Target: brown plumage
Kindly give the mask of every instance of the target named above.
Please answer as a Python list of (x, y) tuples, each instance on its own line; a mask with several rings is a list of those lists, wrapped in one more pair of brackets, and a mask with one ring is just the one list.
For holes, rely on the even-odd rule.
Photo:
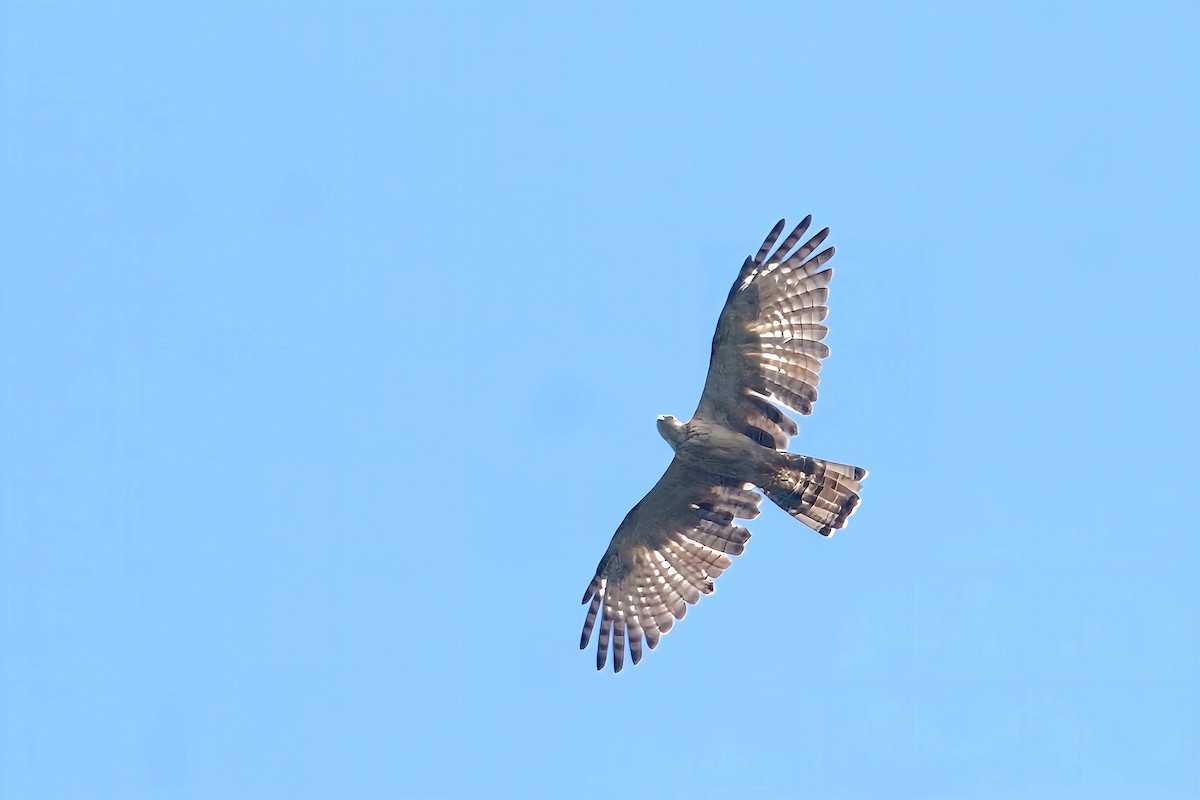
[(605, 667), (611, 643), (613, 671), (621, 671), (627, 644), (633, 663), (641, 661), (643, 640), (651, 649), (700, 596), (713, 592), (713, 582), (743, 550), (751, 532), (734, 521), (758, 516), (761, 497), (756, 488), (798, 520), (825, 536), (843, 527), (857, 506), (865, 469), (783, 452), (799, 428), (778, 406), (808, 415), (816, 399), (821, 361), (827, 355), (825, 317), (831, 269), (823, 268), (835, 252), (832, 247), (813, 255), (829, 234), (826, 227), (793, 252), (812, 219), (808, 216), (775, 248), (785, 222), (777, 223), (756, 255), (746, 259), (729, 293), (714, 334), (709, 369), (699, 404), (689, 423), (659, 416), (658, 429), (675, 451), (675, 457), (655, 487), (624, 517), (600, 563), (582, 601), (589, 606), (579, 647), (586, 648), (598, 620), (597, 669)]

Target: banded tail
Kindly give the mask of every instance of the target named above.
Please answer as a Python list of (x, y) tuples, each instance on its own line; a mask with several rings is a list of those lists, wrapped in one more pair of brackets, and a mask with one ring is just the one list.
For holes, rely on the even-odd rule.
[(759, 487), (770, 500), (823, 536), (830, 536), (835, 530), (843, 528), (861, 500), (858, 493), (868, 473), (862, 468), (795, 454), (780, 452), (783, 462)]

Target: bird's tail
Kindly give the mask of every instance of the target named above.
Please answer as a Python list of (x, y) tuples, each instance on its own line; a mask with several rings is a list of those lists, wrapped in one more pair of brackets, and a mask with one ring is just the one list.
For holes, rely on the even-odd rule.
[(830, 536), (836, 530), (844, 527), (848, 519), (858, 506), (861, 484), (868, 472), (862, 468), (795, 454), (780, 452), (782, 460), (759, 487), (773, 502), (823, 536)]

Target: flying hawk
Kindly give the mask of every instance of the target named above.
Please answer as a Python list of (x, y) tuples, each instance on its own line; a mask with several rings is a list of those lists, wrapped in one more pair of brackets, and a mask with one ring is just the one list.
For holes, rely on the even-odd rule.
[(809, 215), (771, 252), (786, 224), (780, 219), (755, 256), (746, 258), (718, 319), (705, 385), (695, 414), (686, 424), (667, 414), (657, 418), (657, 428), (676, 453), (662, 478), (621, 522), (582, 599), (588, 608), (579, 647), (587, 649), (596, 620), (600, 620), (596, 665), (604, 669), (611, 640), (613, 670), (621, 671), (627, 641), (634, 665), (641, 661), (643, 638), (651, 649), (700, 596), (714, 592), (713, 580), (731, 565), (730, 556), (741, 554), (751, 533), (734, 520), (756, 518), (762, 492), (784, 510), (825, 537), (842, 528), (856, 508), (866, 469), (785, 452), (789, 437), (798, 434), (797, 424), (777, 408), (781, 405), (807, 416), (817, 398), (818, 373), (829, 348), (824, 344), (827, 288), (833, 273), (823, 267), (835, 254), (832, 246), (813, 256), (830, 231), (826, 227), (793, 252), (810, 226)]

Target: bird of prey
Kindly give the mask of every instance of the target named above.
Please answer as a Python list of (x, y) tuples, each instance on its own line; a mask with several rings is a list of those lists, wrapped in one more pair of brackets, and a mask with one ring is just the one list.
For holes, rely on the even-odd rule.
[(589, 606), (579, 646), (586, 650), (596, 623), (600, 621), (596, 663), (599, 670), (605, 667), (611, 642), (613, 671), (621, 671), (627, 643), (634, 665), (641, 660), (643, 639), (651, 649), (702, 595), (713, 593), (713, 582), (743, 550), (751, 534), (734, 519), (754, 519), (759, 513), (760, 491), (781, 508), (825, 537), (844, 526), (857, 506), (865, 469), (784, 451), (799, 427), (778, 408), (782, 406), (807, 416), (817, 398), (818, 372), (830, 349), (824, 344), (826, 303), (832, 270), (823, 267), (835, 254), (832, 246), (812, 256), (829, 235), (826, 227), (793, 251), (812, 223), (809, 215), (772, 251), (786, 224), (780, 219), (755, 255), (746, 259), (728, 295), (713, 337), (709, 369), (698, 407), (688, 423), (666, 414), (657, 418), (658, 430), (676, 455), (654, 488), (623, 518), (582, 599)]

